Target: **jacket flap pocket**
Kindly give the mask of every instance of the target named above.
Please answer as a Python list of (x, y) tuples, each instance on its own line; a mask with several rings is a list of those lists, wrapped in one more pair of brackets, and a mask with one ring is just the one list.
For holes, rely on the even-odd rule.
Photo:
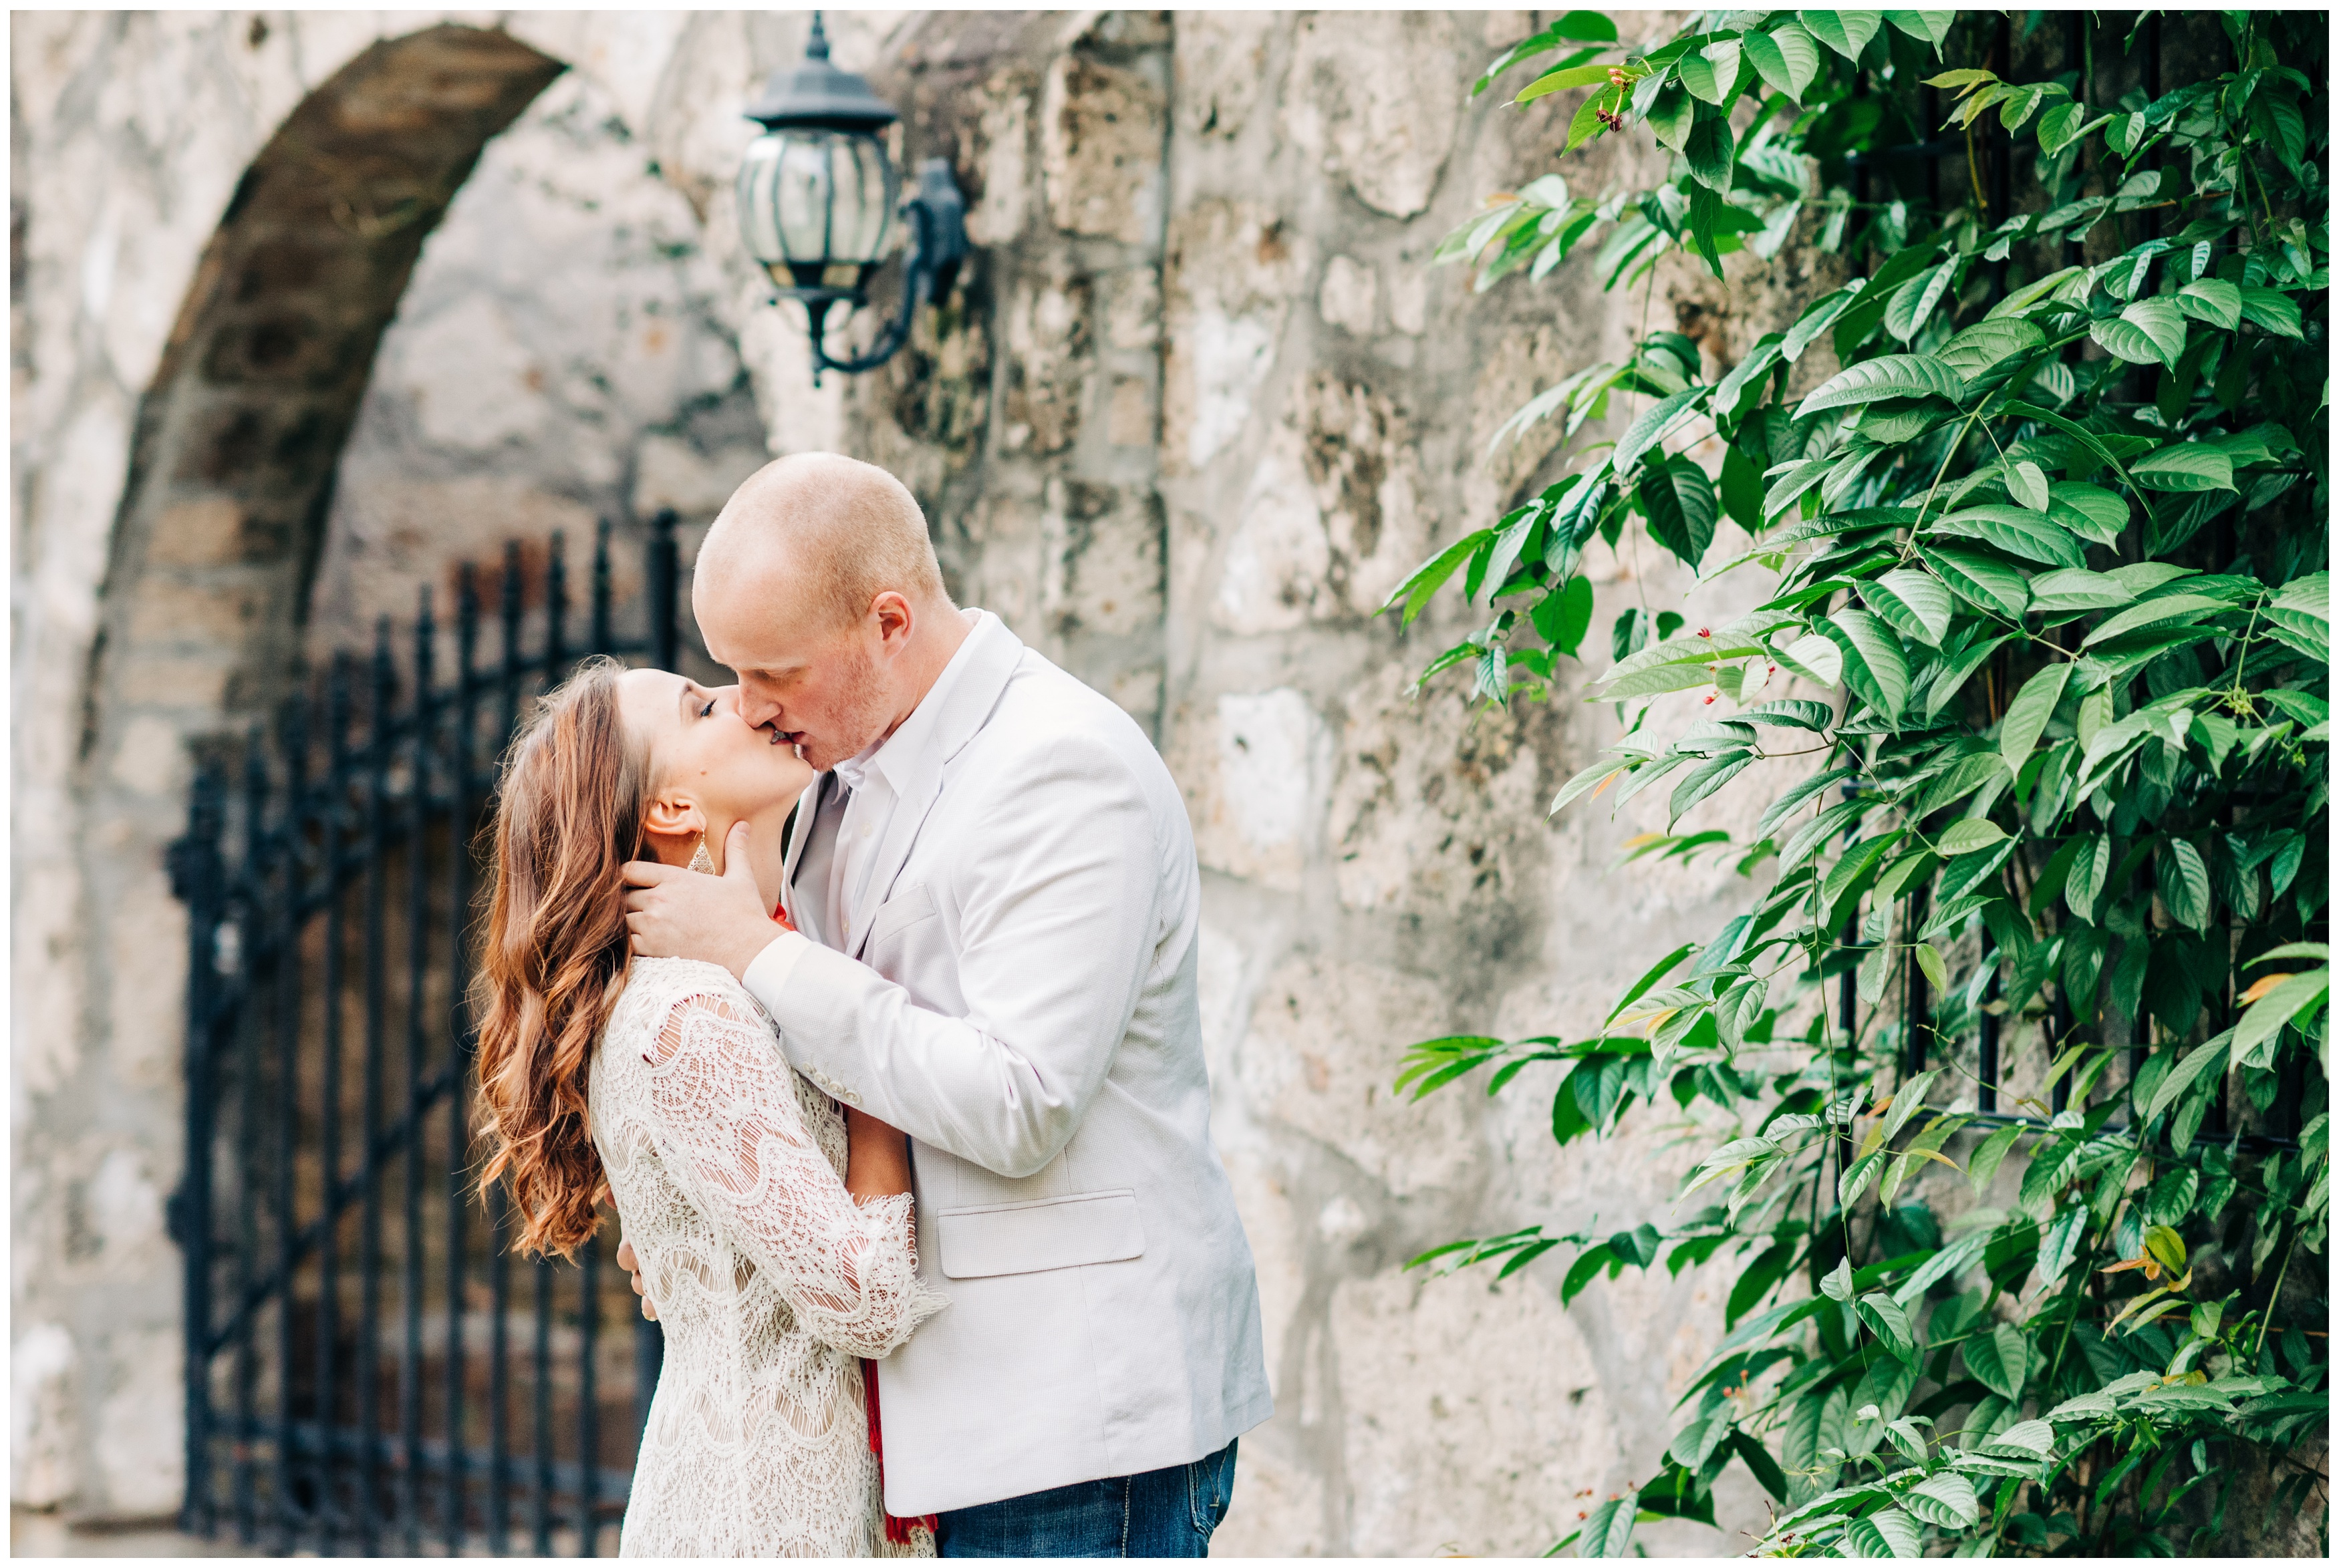
[(1020, 1203), (942, 1210), (935, 1218), (941, 1272), (949, 1278), (969, 1278), (1049, 1270), (1134, 1258), (1143, 1252), (1143, 1239), (1134, 1189), (1117, 1189)]
[(921, 882), (899, 891), (875, 912), (866, 941), (872, 945), (883, 941), (903, 929), (936, 914), (937, 911), (926, 884)]

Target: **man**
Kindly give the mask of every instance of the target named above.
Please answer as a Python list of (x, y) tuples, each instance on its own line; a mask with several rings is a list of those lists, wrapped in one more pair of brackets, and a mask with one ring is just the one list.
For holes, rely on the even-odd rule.
[(745, 827), (735, 833), (721, 879), (644, 863), (629, 866), (628, 921), (638, 953), (700, 958), (729, 967), (771, 1013), (790, 1063), (829, 1094), (905, 1131), (913, 1140), (922, 1267), (952, 1302), (880, 1367), (885, 1506), (895, 1516), (937, 1514), (943, 1555), (1202, 1555), (1230, 1493), (1236, 1438), (1270, 1415), (1254, 1267), (1223, 1168), (1211, 1145), (1197, 991), (1198, 866), (1181, 797), (1158, 754), (1125, 713), (1030, 649), (988, 612), (957, 610), (944, 591), (920, 508), (883, 470), (835, 455), (805, 454), (772, 462), (736, 492), (701, 547), (693, 604), (709, 654), (738, 674), (742, 715), (821, 769), (791, 827), (784, 906), (799, 932), (777, 933), (745, 871)]

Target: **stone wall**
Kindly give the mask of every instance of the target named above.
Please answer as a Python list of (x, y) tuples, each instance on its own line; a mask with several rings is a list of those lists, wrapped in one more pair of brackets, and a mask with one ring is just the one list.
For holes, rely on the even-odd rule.
[[(801, 15), (529, 14), (506, 18), (508, 58), (568, 67), (484, 153), (368, 335), (329, 504), (291, 514), (270, 558), (276, 609), (196, 624), (202, 584), (153, 537), (241, 540), (253, 508), (232, 493), (159, 535), (132, 454), (178, 381), (169, 344), (239, 181), (294, 112), (377, 43), (427, 33), (439, 16), (232, 15), (13, 17), (15, 488), (15, 1497), (111, 1514), (155, 1512), (176, 1496), (177, 1273), (160, 1205), (178, 1169), (176, 935), (157, 853), (177, 829), (191, 745), (242, 721), (298, 667), (504, 535), (634, 522), (658, 503), (704, 517), (762, 451), (841, 448), (893, 468), (927, 504), (951, 583), (1147, 723), (1189, 795), (1207, 881), (1202, 980), (1219, 1136), (1259, 1262), (1278, 1415), (1248, 1440), (1222, 1552), (1309, 1554), (1539, 1552), (1605, 1492), (1657, 1468), (1673, 1397), (1721, 1327), (1715, 1281), (1631, 1276), (1560, 1306), (1556, 1267), (1440, 1279), (1401, 1267), (1426, 1246), (1540, 1220), (1620, 1228), (1663, 1218), (1685, 1157), (1666, 1128), (1554, 1149), (1534, 1075), (1491, 1102), (1466, 1085), (1413, 1105), (1387, 1090), (1403, 1044), (1444, 1031), (1583, 1031), (1652, 956), (1711, 926), (1732, 883), (1714, 866), (1610, 869), (1625, 833), (1663, 825), (1655, 800), (1545, 824), (1542, 805), (1613, 732), (1613, 715), (1568, 703), (1474, 714), (1448, 686), (1410, 695), (1409, 675), (1461, 620), (1443, 607), (1406, 636), (1370, 613), (1416, 559), (1561, 470), (1555, 429), (1488, 456), (1493, 429), (1535, 389), (1676, 311), (1726, 360), (1750, 306), (1668, 275), (1651, 301), (1606, 297), (1580, 271), (1481, 295), (1426, 255), (1484, 194), (1550, 166), (1560, 122), (1464, 97), (1470, 71), (1535, 22), (1530, 14), (850, 14), (834, 18), (839, 54), (904, 108), (898, 155), (953, 159), (977, 250), (956, 291), (883, 370), (811, 388), (800, 319), (769, 307), (736, 242), (726, 177), (752, 129), (735, 117), (756, 76), (801, 48)], [(1760, 592), (1736, 577), (1701, 592), (1631, 540), (1596, 563), (1604, 621), (1628, 601), (1724, 617)], [(139, 688), (107, 659), (175, 626), (170, 658), (243, 676), (204, 682), (163, 665)], [(1652, 1551), (1728, 1551), (1726, 1533), (1673, 1524), (1643, 1532)], [(1583, 189), (1623, 176), (1606, 143), (1567, 165)], [(1724, 1492), (1731, 1529), (1761, 1516), (1752, 1494)]]

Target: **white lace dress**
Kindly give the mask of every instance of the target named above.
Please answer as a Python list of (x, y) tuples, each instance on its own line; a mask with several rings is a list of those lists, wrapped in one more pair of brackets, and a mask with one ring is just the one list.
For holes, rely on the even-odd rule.
[(905, 1546), (887, 1543), (858, 1358), (884, 1356), (944, 1301), (917, 1279), (908, 1194), (860, 1205), (843, 1188), (847, 1134), (836, 1106), (787, 1067), (762, 1007), (721, 967), (688, 961), (637, 959), (593, 1062), (589, 1090), (592, 1132), (665, 1332), (665, 1358), (634, 1474), (620, 1543), (622, 1556), (795, 1556), (932, 1555), (923, 1528)]

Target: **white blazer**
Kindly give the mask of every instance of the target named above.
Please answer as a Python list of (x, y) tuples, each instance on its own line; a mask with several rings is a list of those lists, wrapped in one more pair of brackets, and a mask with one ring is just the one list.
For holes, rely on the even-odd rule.
[[(1199, 877), (1188, 815), (1168, 768), (1129, 715), (978, 611), (932, 730), (922, 737), (852, 921), (853, 954), (784, 936), (744, 976), (780, 1027), (785, 1054), (810, 1080), (912, 1136), (921, 1271), (952, 1303), (880, 1366), (885, 1505), (898, 1516), (939, 1512), (1201, 1459), (1271, 1415), (1254, 1266), (1224, 1169), (1212, 1145), (1197, 983)], [(823, 777), (807, 793), (788, 849), (788, 898), (816, 820)]]

